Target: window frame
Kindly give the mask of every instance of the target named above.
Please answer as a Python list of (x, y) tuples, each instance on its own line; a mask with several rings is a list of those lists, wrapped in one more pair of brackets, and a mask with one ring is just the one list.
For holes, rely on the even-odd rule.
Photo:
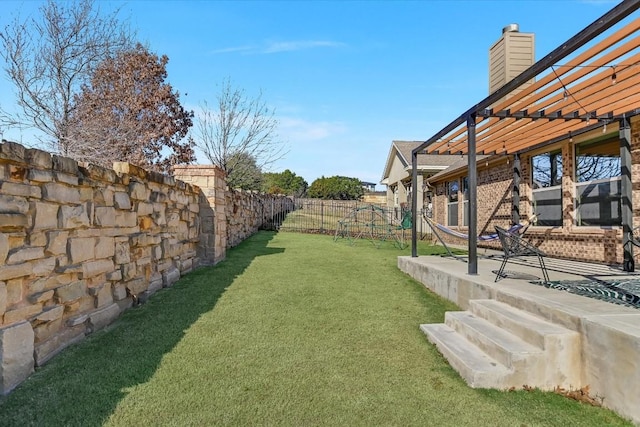
[[(531, 199), (532, 211), (537, 215), (535, 225), (540, 226), (562, 226), (563, 220), (563, 208), (562, 185), (564, 173), (564, 161), (561, 147), (555, 147), (531, 155), (529, 161), (532, 196)], [(549, 178), (547, 182), (543, 182), (539, 187), (536, 187), (536, 182), (542, 182), (536, 178), (536, 172), (540, 166), (535, 164), (537, 158), (543, 157), (549, 157), (548, 172)], [(555, 176), (552, 177), (554, 168), (553, 162), (555, 162)]]
[[(574, 144), (572, 148), (574, 159), (574, 191), (573, 195), (574, 211), (574, 226), (579, 227), (620, 227), (622, 223), (622, 196), (621, 192), (622, 170), (618, 138), (609, 136), (590, 140)], [(618, 158), (617, 175), (600, 176), (590, 180), (582, 180), (579, 176), (579, 167), (580, 147), (605, 146), (611, 144), (609, 151), (613, 155), (601, 157)], [(591, 203), (591, 211), (596, 210), (592, 207), (597, 203), (598, 216), (589, 216), (585, 219), (585, 211), (589, 211), (589, 204), (580, 202), (584, 193), (580, 187), (592, 187), (591, 191), (596, 190), (599, 195), (589, 197), (595, 201)], [(602, 188), (609, 187), (608, 195), (603, 197)], [(612, 187), (617, 187), (617, 192), (611, 193)], [(605, 165), (605, 170), (611, 167)]]
[[(445, 185), (447, 200), (447, 225), (456, 227), (459, 226), (459, 216), (460, 182), (459, 178), (454, 180), (446, 181)], [(455, 190), (452, 195), (452, 188), (455, 184)]]

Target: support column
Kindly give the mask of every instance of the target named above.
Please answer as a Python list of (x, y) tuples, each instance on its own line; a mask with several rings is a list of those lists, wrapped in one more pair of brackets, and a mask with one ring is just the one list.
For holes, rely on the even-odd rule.
[(622, 240), (624, 256), (623, 267), (624, 271), (633, 272), (635, 269), (633, 254), (633, 245), (630, 240), (633, 227), (632, 185), (631, 176), (631, 169), (632, 165), (631, 156), (631, 130), (629, 118), (623, 117), (619, 123), (619, 136), (620, 150), (621, 172), (621, 208), (623, 236)]
[(512, 200), (512, 220), (513, 224), (520, 224), (520, 193), (521, 171), (520, 157), (517, 153), (514, 155), (513, 170), (513, 177)]
[(198, 250), (201, 261), (205, 264), (216, 264), (226, 258), (227, 236), (226, 193), (226, 182), (223, 170), (211, 165), (180, 165), (173, 168), (174, 176), (178, 179), (201, 188), (202, 193), (200, 199), (201, 224), (200, 239)]
[[(412, 222), (412, 257), (417, 257), (417, 227), (415, 219), (417, 216), (417, 191), (414, 190), (412, 193), (412, 204), (411, 209), (413, 221)], [(412, 150), (412, 188), (417, 189), (417, 175), (417, 152)]]
[(399, 203), (398, 210), (394, 212), (395, 216), (395, 219), (400, 219), (402, 216), (402, 207), (405, 206), (409, 202), (407, 186), (404, 182), (400, 181), (398, 183), (398, 201)]
[(391, 186), (387, 185), (386, 192), (386, 204), (387, 208), (391, 209), (391, 208), (395, 207), (394, 202), (394, 191)]
[(420, 215), (421, 209), (423, 208), (424, 202), (424, 195), (423, 191), (424, 179), (423, 175), (419, 174), (417, 177), (417, 181), (416, 183), (417, 187), (412, 187), (412, 191), (416, 192), (417, 194), (416, 200), (417, 210), (418, 215)]
[(478, 270), (477, 257), (477, 173), (476, 150), (476, 114), (470, 114), (467, 119), (468, 147), (468, 168), (469, 190), (469, 218), (468, 243), (469, 251), (468, 274), (473, 275), (477, 275)]

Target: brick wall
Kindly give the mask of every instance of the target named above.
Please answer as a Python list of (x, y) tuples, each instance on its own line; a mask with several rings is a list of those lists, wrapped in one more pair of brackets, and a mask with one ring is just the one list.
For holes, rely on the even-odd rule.
[[(499, 162), (485, 163), (479, 163), (477, 169), (477, 228), (479, 234), (490, 234), (495, 233), (494, 226), (510, 227), (512, 213), (511, 206), (512, 201), (513, 165), (511, 161), (507, 165), (507, 161), (504, 157)], [(451, 176), (436, 184), (436, 189), (433, 203), (434, 207), (434, 221), (447, 226), (447, 208), (446, 183), (456, 179), (461, 179), (464, 175), (459, 174)], [(466, 246), (468, 241), (439, 232), (445, 242), (449, 244)], [(463, 212), (461, 202), (458, 209), (458, 227), (449, 227), (464, 233), (468, 232), (467, 227), (463, 225)], [(499, 248), (498, 242), (483, 243), (478, 242), (478, 247)], [(463, 197), (461, 192), (458, 199), (462, 201)]]
[[(527, 238), (551, 256), (562, 258), (609, 264), (619, 264), (623, 263), (622, 230), (618, 227), (611, 228), (601, 227), (582, 227), (574, 225), (574, 184), (573, 174), (574, 166), (573, 143), (566, 141), (553, 147), (562, 149), (563, 165), (562, 190), (563, 222), (562, 227), (530, 227), (527, 232)], [(478, 163), (478, 208), (477, 217), (479, 234), (493, 233), (495, 225), (509, 227), (512, 223), (513, 156), (507, 164), (507, 156), (500, 156), (487, 163)], [(634, 225), (640, 224), (640, 118), (633, 118), (631, 125), (631, 136), (633, 208)], [(533, 215), (531, 185), (530, 154), (522, 154), (521, 161), (520, 203), (519, 207), (521, 221)], [(467, 170), (461, 170), (430, 184), (435, 185), (434, 221), (446, 225), (447, 211), (446, 182), (465, 176)], [(444, 240), (448, 243), (466, 246), (466, 241), (441, 233)], [(499, 243), (478, 243), (479, 247), (500, 248)], [(459, 224), (462, 224), (462, 205), (459, 207)], [(466, 232), (466, 227), (457, 227), (459, 231)]]

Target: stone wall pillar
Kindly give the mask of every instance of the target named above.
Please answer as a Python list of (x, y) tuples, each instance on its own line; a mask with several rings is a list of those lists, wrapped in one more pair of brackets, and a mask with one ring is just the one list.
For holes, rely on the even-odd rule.
[(201, 229), (200, 241), (198, 250), (200, 259), (202, 264), (215, 264), (226, 258), (227, 236), (226, 205), (226, 181), (224, 172), (218, 167), (211, 165), (180, 165), (173, 168), (175, 178), (193, 185), (199, 187), (201, 191), (200, 197)]

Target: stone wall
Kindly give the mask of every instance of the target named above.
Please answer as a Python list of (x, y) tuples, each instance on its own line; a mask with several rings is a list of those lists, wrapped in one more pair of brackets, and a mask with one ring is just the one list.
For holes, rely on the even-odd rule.
[(173, 171), (176, 178), (199, 188), (200, 189), (201, 219), (202, 230), (204, 235), (198, 246), (198, 253), (201, 260), (204, 264), (214, 264), (224, 259), (226, 254), (227, 242), (226, 197), (226, 183), (224, 173), (221, 169), (208, 165), (181, 165), (174, 167)]
[(234, 190), (226, 192), (227, 228), (227, 248), (234, 247), (247, 238), (255, 233), (262, 227), (268, 224), (273, 224), (273, 219), (282, 217), (287, 213), (293, 210), (294, 204), (292, 199), (285, 196), (269, 195), (258, 193), (239, 190)]
[(267, 224), (273, 224), (275, 218), (283, 218), (285, 214), (293, 210), (295, 204), (291, 198), (279, 195), (269, 195), (255, 192), (238, 190), (229, 190), (226, 186), (224, 171), (214, 166), (208, 165), (187, 165), (174, 167), (174, 175), (181, 180), (199, 187), (207, 199), (215, 214), (214, 222), (216, 231), (215, 236), (215, 241), (211, 242), (209, 250), (215, 251), (215, 263), (225, 258), (226, 249), (235, 246)]
[(64, 348), (112, 322), (120, 313), (163, 287), (171, 286), (181, 276), (199, 264), (198, 247), (201, 219), (199, 214), (206, 201), (197, 188), (168, 176), (149, 172), (125, 163), (117, 163), (112, 170), (78, 163), (73, 160), (8, 142), (0, 145), (0, 393), (5, 394), (14, 388), (32, 372), (34, 367), (44, 363)]

